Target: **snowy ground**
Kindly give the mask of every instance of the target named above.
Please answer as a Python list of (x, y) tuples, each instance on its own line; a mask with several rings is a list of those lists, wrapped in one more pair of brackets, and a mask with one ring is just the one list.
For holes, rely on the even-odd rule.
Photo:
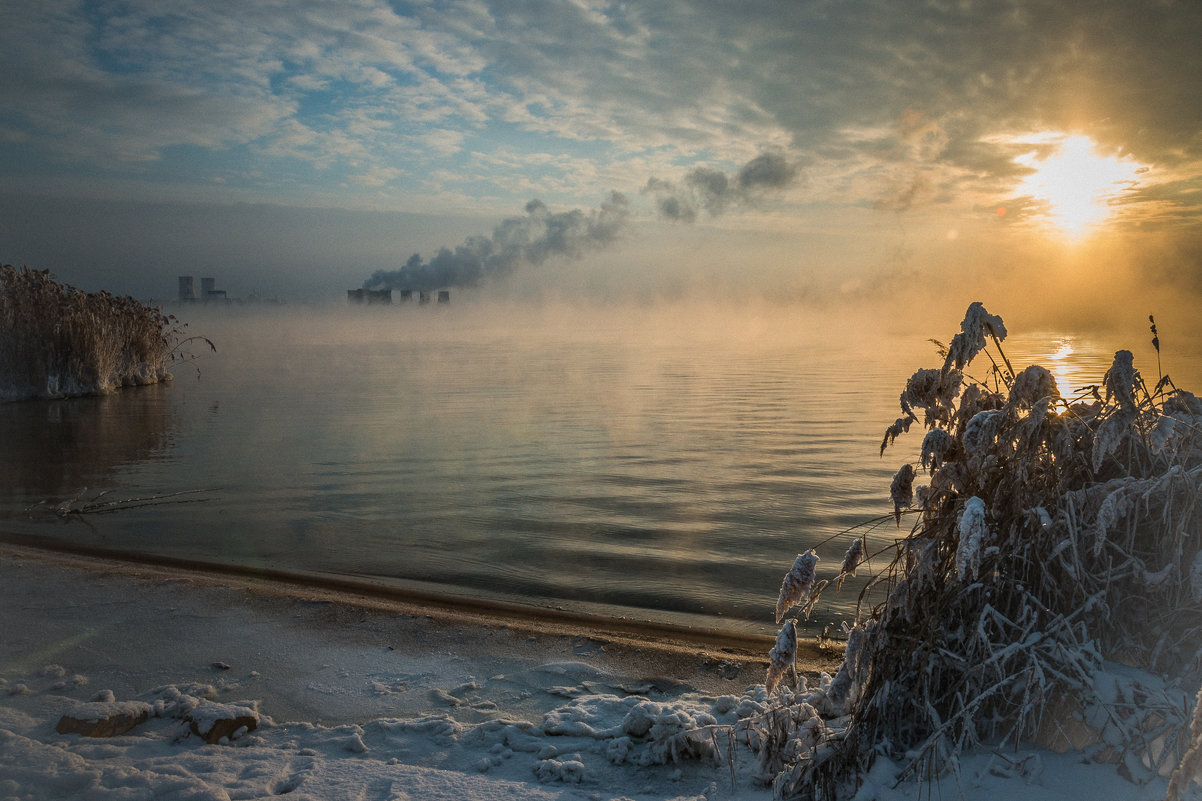
[[(723, 727), (757, 708), (765, 659), (756, 653), (645, 643), (623, 638), (406, 609), (345, 597), (58, 557), (0, 547), (0, 799), (245, 799), (284, 795), (298, 799), (427, 800), (541, 799), (767, 801), (772, 793), (756, 783), (754, 757), (741, 747), (731, 752)], [(1164, 780), (1137, 787), (1121, 778), (1112, 766), (1085, 764), (1078, 755), (1033, 751), (972, 755), (938, 787), (893, 782), (898, 766), (880, 762), (857, 797), (860, 801), (965, 798), (986, 801), (1151, 801), (1165, 797)], [(147, 710), (149, 719), (115, 738), (90, 738), (55, 731), (62, 715), (119, 707)], [(208, 745), (201, 738), (205, 718), (238, 709), (259, 719), (258, 727)], [(717, 737), (686, 733), (708, 723)], [(187, 719), (203, 722), (194, 733)]]

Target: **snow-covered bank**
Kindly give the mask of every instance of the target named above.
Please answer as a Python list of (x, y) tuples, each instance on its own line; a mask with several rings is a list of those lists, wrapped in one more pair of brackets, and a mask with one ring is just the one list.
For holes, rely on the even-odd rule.
[[(328, 597), (196, 580), (180, 574), (69, 561), (6, 548), (0, 558), (0, 799), (226, 799), (267, 797), (393, 799), (769, 799), (771, 792), (755, 784), (755, 754), (735, 747), (733, 789), (729, 738), (686, 733), (700, 724), (732, 724), (758, 707), (765, 660), (752, 655), (631, 646), (579, 633), (521, 630), (500, 624), (428, 618)], [(1055, 801), (1148, 801), (1164, 797), (1163, 779), (1138, 787), (1122, 779), (1111, 765), (1085, 765), (1079, 756), (1036, 751), (972, 755), (938, 789), (906, 783), (892, 790), (894, 766), (882, 760), (857, 798), (890, 801), (926, 797)], [(150, 716), (123, 735), (100, 739), (56, 732), (59, 719), (89, 700), (99, 705), (135, 701), (145, 704)], [(211, 746), (191, 731), (187, 719), (218, 704), (256, 710), (260, 725)]]

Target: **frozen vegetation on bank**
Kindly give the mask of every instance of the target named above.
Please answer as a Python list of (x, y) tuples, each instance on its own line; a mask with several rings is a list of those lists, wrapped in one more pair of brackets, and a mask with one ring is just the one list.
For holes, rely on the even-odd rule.
[(87, 293), (55, 281), (50, 272), (0, 265), (0, 402), (33, 398), (58, 398), (105, 393), (126, 386), (155, 383), (169, 378), (171, 364), (190, 357), (181, 347), (197, 339), (213, 345), (202, 337), (184, 337), (183, 326), (173, 317), (127, 296), (119, 297), (106, 292)]
[[(861, 561), (866, 542), (873, 561), (888, 565), (869, 580), (885, 599), (870, 608), (864, 594), (838, 674), (815, 689), (785, 681), (794, 618), (786, 618), (766, 681), (773, 694), (762, 720), (761, 764), (779, 799), (838, 799), (851, 797), (879, 760), (902, 763), (902, 774), (925, 782), (958, 773), (963, 756), (982, 747), (1013, 750), (1033, 741), (1056, 750), (1081, 749), (1088, 758), (1115, 764), (1136, 783), (1171, 774), (1169, 801), (1186, 792), (1202, 760), (1202, 722), (1194, 696), (1202, 676), (1202, 401), (1161, 375), (1151, 386), (1139, 375), (1129, 351), (1120, 351), (1099, 383), (1066, 396), (1049, 371), (1036, 365), (1015, 371), (1001, 345), (1007, 334), (1002, 320), (974, 302), (937, 367), (914, 372), (899, 398), (902, 414), (886, 431), (881, 454), (915, 425), (926, 430), (919, 459), (900, 466), (890, 490), (897, 522), (914, 521), (903, 536), (846, 531), (851, 547), (835, 584)], [(783, 583), (776, 618), (795, 607), (804, 618), (829, 583), (814, 580), (813, 565), (802, 555)]]

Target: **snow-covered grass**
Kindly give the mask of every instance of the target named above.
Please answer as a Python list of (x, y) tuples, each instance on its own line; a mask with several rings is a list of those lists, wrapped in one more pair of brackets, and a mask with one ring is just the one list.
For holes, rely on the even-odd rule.
[[(864, 612), (850, 631), (844, 663), (834, 678), (815, 688), (781, 686), (773, 696), (765, 726), (780, 729), (765, 741), (777, 793), (782, 798), (833, 799), (849, 797), (883, 759), (902, 762), (902, 774), (927, 782), (962, 774), (962, 756), (984, 748), (1014, 750), (1034, 741), (1056, 748), (1080, 747), (1089, 758), (1117, 764), (1136, 783), (1175, 771), (1170, 797), (1184, 793), (1198, 767), (1202, 724), (1191, 708), (1202, 671), (1202, 401), (1162, 376), (1150, 387), (1135, 369), (1130, 351), (1118, 351), (1106, 376), (1074, 397), (1063, 396), (1050, 372), (1037, 364), (1016, 372), (1002, 347), (1007, 332), (1001, 319), (974, 302), (937, 368), (916, 371), (899, 397), (902, 414), (886, 431), (881, 454), (916, 423), (927, 430), (918, 459), (901, 465), (890, 489), (896, 520), (913, 519), (909, 532), (893, 538), (853, 531), (846, 565), (857, 566), (865, 537), (875, 558), (889, 565), (871, 579), (886, 599)], [(798, 605), (805, 615), (827, 585), (798, 579), (796, 564), (783, 584), (777, 613)], [(775, 658), (767, 682), (774, 686), (785, 670)], [(969, 373), (985, 354), (989, 366), (978, 379)], [(914, 488), (921, 471), (928, 473), (928, 484)]]
[(190, 341), (207, 339), (183, 336), (183, 326), (171, 316), (129, 297), (118, 297), (106, 292), (86, 293), (55, 281), (49, 272), (0, 265), (0, 401), (34, 398), (55, 398), (104, 393), (125, 386), (153, 383), (169, 377), (170, 364), (188, 356), (180, 349)]

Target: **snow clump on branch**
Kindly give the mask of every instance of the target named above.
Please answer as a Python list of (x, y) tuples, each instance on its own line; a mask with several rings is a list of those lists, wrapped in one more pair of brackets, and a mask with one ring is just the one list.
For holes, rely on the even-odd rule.
[(961, 513), (958, 525), (959, 539), (956, 554), (956, 570), (965, 579), (976, 579), (979, 572), (984, 544), (990, 535), (986, 522), (986, 512), (984, 500), (974, 496), (967, 500)]
[(999, 342), (1006, 338), (1007, 331), (1000, 317), (988, 313), (980, 302), (972, 302), (961, 324), (961, 333), (955, 335), (951, 341), (942, 371), (946, 373), (953, 368), (960, 371), (977, 356), (986, 346), (986, 334)]
[(816, 564), (820, 559), (812, 549), (802, 554), (798, 554), (793, 566), (783, 579), (776, 607), (776, 622), (780, 623), (787, 611), (797, 604), (807, 602), (815, 589), (814, 581)]

